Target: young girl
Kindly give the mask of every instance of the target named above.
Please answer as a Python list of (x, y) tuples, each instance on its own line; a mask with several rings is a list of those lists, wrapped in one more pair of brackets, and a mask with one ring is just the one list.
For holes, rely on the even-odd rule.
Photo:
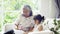
[(43, 29), (43, 27), (41, 23), (42, 23), (43, 20), (44, 22), (44, 16), (38, 15), (37, 14), (34, 18), (35, 25), (32, 31), (23, 33), (26, 34), (32, 34), (30, 33), (37, 31), (35, 32), (39, 31), (42, 31)]
[(43, 20), (44, 22), (44, 16), (38, 15), (37, 14), (34, 18), (35, 24), (33, 31), (42, 31), (43, 29), (43, 27), (41, 23), (42, 23)]

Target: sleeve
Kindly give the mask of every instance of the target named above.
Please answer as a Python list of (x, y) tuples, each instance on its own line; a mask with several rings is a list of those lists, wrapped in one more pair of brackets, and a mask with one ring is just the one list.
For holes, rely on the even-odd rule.
[(31, 23), (31, 27), (34, 27), (35, 23), (34, 25), (34, 21), (32, 17)]
[(21, 16), (19, 16), (15, 21), (14, 23), (17, 25), (19, 24), (21, 20)]
[(34, 22), (33, 24), (32, 22), (30, 27), (34, 27)]

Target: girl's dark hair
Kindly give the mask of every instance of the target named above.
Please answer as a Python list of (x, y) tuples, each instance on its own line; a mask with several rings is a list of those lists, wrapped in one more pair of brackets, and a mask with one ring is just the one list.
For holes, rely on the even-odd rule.
[(35, 16), (34, 19), (35, 20), (39, 20), (39, 22), (44, 21), (44, 16), (42, 16), (39, 14)]

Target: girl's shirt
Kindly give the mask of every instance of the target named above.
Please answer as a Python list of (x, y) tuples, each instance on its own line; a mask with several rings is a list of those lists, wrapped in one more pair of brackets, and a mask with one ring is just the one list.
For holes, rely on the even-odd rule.
[(33, 30), (34, 31), (39, 31), (38, 27), (39, 28), (41, 26), (43, 25), (41, 24), (36, 25), (35, 23), (35, 26)]

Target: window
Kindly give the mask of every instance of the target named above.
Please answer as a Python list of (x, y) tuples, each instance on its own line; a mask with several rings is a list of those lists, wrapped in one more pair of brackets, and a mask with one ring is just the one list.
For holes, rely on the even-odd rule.
[[(13, 23), (20, 13), (22, 11), (20, 11), (22, 6), (25, 4), (27, 4), (31, 6), (31, 7), (34, 12), (33, 11), (34, 15), (40, 8), (39, 7), (41, 6), (37, 6), (40, 4), (37, 4), (41, 1), (39, 0), (0, 0), (0, 16), (1, 14), (0, 20), (1, 18), (0, 23), (0, 33), (2, 30), (2, 26), (3, 28), (4, 24), (9, 23)], [(39, 12), (38, 11), (38, 13), (39, 13)]]

